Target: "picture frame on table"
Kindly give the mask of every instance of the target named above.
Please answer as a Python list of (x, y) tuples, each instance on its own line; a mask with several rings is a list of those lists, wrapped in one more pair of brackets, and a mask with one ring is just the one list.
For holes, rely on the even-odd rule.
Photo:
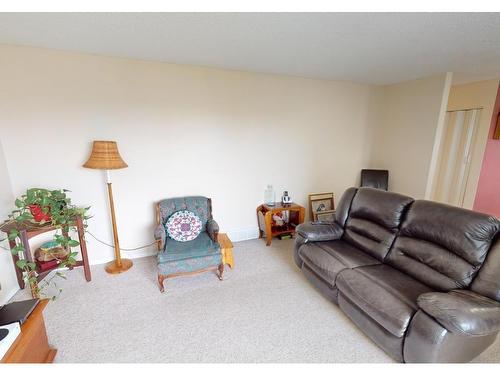
[(334, 201), (334, 196), (333, 192), (328, 192), (326, 193), (317, 193), (309, 194), (309, 204), (310, 220), (313, 221), (319, 220), (317, 217), (318, 214), (327, 213), (333, 212), (335, 210)]
[(324, 211), (316, 214), (316, 221), (327, 222), (331, 222), (333, 223), (335, 219), (335, 210), (331, 210), (329, 211)]

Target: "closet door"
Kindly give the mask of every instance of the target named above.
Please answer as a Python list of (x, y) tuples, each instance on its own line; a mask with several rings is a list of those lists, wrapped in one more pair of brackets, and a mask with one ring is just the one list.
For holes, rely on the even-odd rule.
[(463, 206), (464, 196), (470, 169), (471, 154), (474, 147), (478, 121), (481, 109), (473, 109), (471, 110), (457, 111), (447, 112), (445, 124), (445, 134), (441, 151), (439, 175), (436, 193), (436, 200), (446, 203), (458, 206)]

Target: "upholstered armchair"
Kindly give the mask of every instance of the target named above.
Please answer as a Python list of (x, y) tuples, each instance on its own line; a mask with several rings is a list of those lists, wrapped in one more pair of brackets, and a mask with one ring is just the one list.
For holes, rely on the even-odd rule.
[[(218, 270), (219, 279), (222, 280), (224, 268), (220, 246), (217, 240), (219, 228), (217, 223), (212, 217), (211, 199), (200, 196), (165, 199), (157, 203), (156, 210), (156, 220), (157, 224), (154, 235), (158, 243), (157, 263), (158, 267), (158, 280), (161, 292), (164, 292), (164, 279), (184, 275), (194, 274), (214, 270)], [(169, 236), (166, 226), (170, 217), (182, 211), (188, 211), (195, 214), (201, 223), (201, 231), (197, 237), (191, 240), (178, 241)]]

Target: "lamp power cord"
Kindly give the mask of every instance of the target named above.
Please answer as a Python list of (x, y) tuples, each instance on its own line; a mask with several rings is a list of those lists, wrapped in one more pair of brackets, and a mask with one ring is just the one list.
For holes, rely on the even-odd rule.
[[(127, 251), (134, 251), (149, 247), (158, 243), (155, 240), (154, 242), (144, 245), (132, 248), (126, 248), (120, 247), (120, 250)], [(84, 232), (92, 237), (97, 241), (102, 244), (111, 248), (114, 248), (115, 246), (111, 244), (105, 242), (96, 237), (94, 234), (87, 230)]]

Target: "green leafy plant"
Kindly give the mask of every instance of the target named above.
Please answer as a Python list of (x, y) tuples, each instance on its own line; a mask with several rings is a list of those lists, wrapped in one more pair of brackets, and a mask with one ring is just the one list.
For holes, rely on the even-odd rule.
[[(70, 249), (81, 244), (69, 236), (69, 231), (74, 231), (75, 220), (78, 215), (83, 219), (85, 229), (87, 226), (86, 221), (90, 218), (87, 214), (90, 207), (81, 208), (73, 205), (67, 194), (69, 190), (52, 190), (37, 188), (31, 188), (23, 195), (14, 201), (16, 208), (9, 216), (10, 220), (0, 225), (0, 228), (6, 227), (13, 228), (8, 231), (8, 240), (15, 242), (15, 246), (10, 249), (13, 255), (24, 254), (25, 249), (21, 241), (20, 228), (32, 229), (39, 229), (49, 225), (55, 229), (54, 240), (58, 245), (66, 249)], [(54, 281), (54, 277), (65, 277), (59, 270), (66, 267), (70, 269), (75, 265), (78, 252), (69, 251), (68, 256), (63, 259), (59, 259), (58, 269), (51, 278), (45, 279), (41, 286), (37, 281), (36, 264), (21, 257), (15, 265), (22, 270), (25, 281), (30, 285), (33, 297), (38, 297), (43, 294), (42, 289), (52, 284), (56, 285)]]

